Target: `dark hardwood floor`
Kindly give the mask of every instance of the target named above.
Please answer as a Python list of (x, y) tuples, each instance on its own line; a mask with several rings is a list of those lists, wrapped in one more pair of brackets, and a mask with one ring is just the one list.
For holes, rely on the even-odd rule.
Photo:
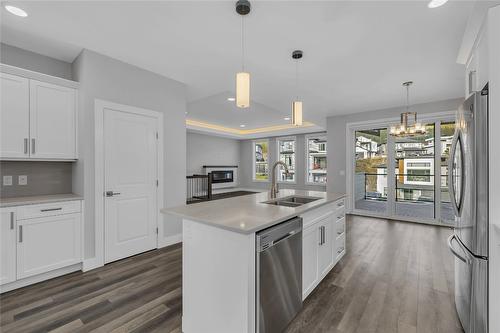
[[(419, 332), (423, 333), (446, 332), (462, 332), (453, 302), (453, 259), (444, 244), (452, 229), (360, 217), (348, 217), (347, 254), (318, 287), (305, 301), (303, 309), (288, 328), (287, 332), (328, 332), (335, 333), (358, 332)], [(116, 262), (86, 273), (74, 273), (1, 295), (0, 306), (1, 321), (0, 332), (181, 332), (181, 247), (176, 245)]]

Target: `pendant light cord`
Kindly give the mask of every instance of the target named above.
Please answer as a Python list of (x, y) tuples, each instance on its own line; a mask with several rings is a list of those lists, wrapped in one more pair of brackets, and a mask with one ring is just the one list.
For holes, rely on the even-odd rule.
[(245, 70), (245, 60), (244, 62), (245, 56), (245, 52), (244, 33), (244, 16), (241, 16), (241, 57), (242, 63), (241, 65), (243, 73)]
[(299, 100), (298, 96), (299, 88), (298, 71), (298, 59), (295, 59), (296, 67), (296, 98), (297, 102)]
[(406, 111), (409, 112), (409, 102), (410, 104), (409, 100), (410, 96), (409, 98), (409, 87), (410, 89), (409, 85), (406, 86), (407, 94), (407, 100)]

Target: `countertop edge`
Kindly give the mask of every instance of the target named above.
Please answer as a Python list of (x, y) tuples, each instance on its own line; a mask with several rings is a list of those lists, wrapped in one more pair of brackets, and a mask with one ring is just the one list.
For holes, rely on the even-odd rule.
[(299, 211), (295, 211), (280, 218), (261, 225), (258, 227), (253, 228), (244, 230), (223, 225), (215, 223), (191, 216), (173, 211), (169, 210), (169, 208), (162, 208), (160, 211), (161, 213), (183, 218), (192, 221), (205, 224), (225, 230), (242, 234), (252, 234), (287, 220), (296, 216), (299, 216), (307, 212), (312, 210), (334, 202), (341, 199), (347, 197), (346, 192), (336, 198), (322, 202), (316, 203), (310, 207), (305, 207)]
[(78, 195), (74, 194), (62, 194), (60, 195), (47, 195), (45, 199), (43, 195), (40, 196), (8, 198), (4, 198), (8, 201), (4, 202), (0, 201), (0, 208), (5, 208), (23, 206), (41, 204), (57, 202), (76, 201), (80, 201), (84, 200), (83, 196)]

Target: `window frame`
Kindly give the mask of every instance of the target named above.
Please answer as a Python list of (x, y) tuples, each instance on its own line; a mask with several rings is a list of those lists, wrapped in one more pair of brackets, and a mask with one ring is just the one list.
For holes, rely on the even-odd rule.
[(327, 186), (328, 176), (328, 172), (327, 170), (326, 175), (327, 181), (323, 183), (319, 182), (310, 182), (309, 179), (309, 139), (314, 138), (324, 138), (326, 142), (326, 154), (327, 166), (328, 164), (328, 138), (327, 133), (320, 133), (318, 134), (308, 134), (304, 136), (305, 155), (304, 159), (305, 163), (305, 185), (326, 186)]
[(292, 181), (283, 181), (278, 178), (277, 179), (277, 183), (284, 184), (297, 184), (297, 174), (298, 176), (297, 169), (297, 140), (296, 136), (286, 136), (284, 137), (277, 137), (276, 140), (276, 161), (280, 161), (280, 141), (294, 141), (294, 150), (293, 154), (294, 158), (294, 180)]
[[(269, 167), (270, 152), (269, 145), (269, 139), (254, 139), (256, 140), (252, 140), (252, 180), (253, 182), (262, 183), (267, 183), (270, 181), (271, 171)], [(256, 179), (256, 159), (255, 152), (256, 154), (255, 147), (256, 143), (261, 143), (266, 141), (268, 149), (267, 155), (267, 159), (266, 164), (267, 162), (268, 175), (267, 179)]]

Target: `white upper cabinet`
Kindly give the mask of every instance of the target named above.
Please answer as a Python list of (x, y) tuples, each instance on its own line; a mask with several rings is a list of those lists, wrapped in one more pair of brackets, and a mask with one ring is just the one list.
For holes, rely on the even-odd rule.
[[(1, 132), (0, 137), (0, 159), (7, 160), (28, 160), (32, 159), (43, 160), (77, 160), (76, 124), (77, 96), (77, 90), (71, 87), (77, 83), (70, 81), (49, 77), (48, 81), (61, 81), (62, 86), (9, 73), (0, 73), (1, 96), (0, 125)], [(63, 86), (69, 83), (69, 87)]]
[(40, 159), (75, 159), (76, 157), (76, 93), (74, 89), (34, 80), (30, 80), (30, 157)]
[(0, 126), (0, 158), (25, 158), (29, 157), (28, 145), (29, 135), (29, 79), (8, 74), (0, 73), (1, 99)]

